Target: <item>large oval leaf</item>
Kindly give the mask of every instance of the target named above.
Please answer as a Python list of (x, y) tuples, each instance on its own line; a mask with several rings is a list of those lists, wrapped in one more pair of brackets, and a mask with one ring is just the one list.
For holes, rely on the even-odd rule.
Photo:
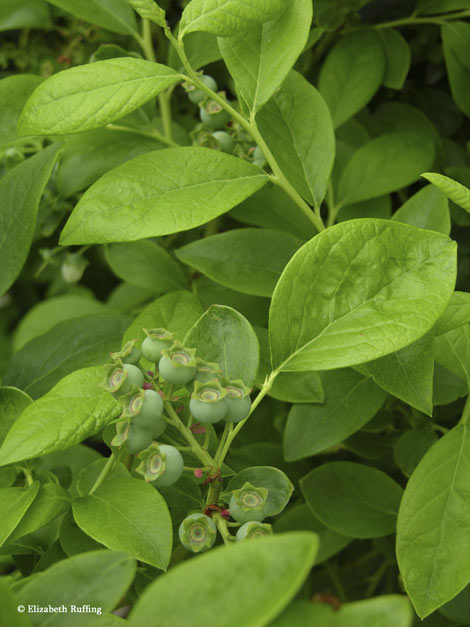
[(325, 196), (335, 156), (335, 139), (332, 120), (325, 102), (319, 92), (297, 72), (291, 71), (277, 92), (259, 113), (256, 119), (264, 139), (287, 177), (301, 195), (314, 206), (319, 207)]
[(27, 102), (20, 118), (18, 132), (24, 135), (65, 134), (97, 128), (127, 115), (161, 92), (182, 79), (181, 74), (166, 66), (141, 59), (125, 57), (96, 62), (68, 69), (53, 75), (38, 86)]
[(186, 147), (154, 151), (137, 157), (113, 169), (96, 182), (83, 196), (72, 214), (61, 235), (61, 244), (98, 243), (129, 241), (179, 232), (201, 225), (224, 213), (261, 188), (268, 180), (268, 176), (259, 168), (245, 161), (218, 151), (197, 147)]
[(125, 550), (138, 559), (165, 571), (170, 559), (172, 544), (172, 525), (170, 515), (164, 499), (153, 486), (136, 478), (120, 478), (106, 481), (92, 494), (73, 503), (73, 514), (76, 522), (83, 531), (96, 540), (111, 549)]
[(4, 293), (12, 284), (21, 270), (26, 260), (33, 238), (39, 201), (56, 162), (58, 146), (53, 145), (19, 164), (2, 177), (0, 181), (0, 265), (1, 269), (0, 280), (0, 296)]
[(192, 0), (184, 10), (180, 24), (179, 32), (180, 38), (189, 32), (202, 31), (212, 33), (223, 37), (230, 36), (237, 32), (249, 29), (255, 24), (265, 22), (277, 16), (285, 6), (283, 0), (259, 0), (255, 3), (245, 0)]
[(139, 33), (134, 13), (126, 0), (46, 0), (50, 3), (80, 18), (114, 32), (126, 35)]
[(244, 228), (232, 230), (198, 240), (178, 249), (175, 254), (181, 261), (198, 270), (216, 282), (241, 292), (262, 296), (270, 296), (285, 266), (299, 247), (300, 242), (291, 235), (276, 230)]
[[(100, 550), (77, 555), (60, 561), (43, 572), (39, 572), (17, 591), (18, 600), (26, 606), (30, 604), (41, 606), (65, 606), (69, 609), (74, 604), (79, 610), (83, 606), (99, 607), (103, 611), (111, 611), (125, 593), (133, 580), (136, 570), (135, 560), (125, 553)], [(36, 626), (42, 625), (66, 627), (82, 624), (96, 625), (89, 618), (93, 618), (94, 614), (85, 614), (88, 618), (84, 620), (83, 615), (70, 611), (50, 614), (34, 613), (30, 614)]]
[(456, 245), (446, 236), (406, 225), (379, 219), (358, 219), (339, 224), (321, 233), (301, 248), (289, 262), (274, 292), (270, 312), (270, 341), (273, 367), (278, 370), (315, 370), (332, 369), (367, 362), (409, 345), (430, 330), (447, 306), (454, 288), (456, 268)]
[(8, 431), (12, 425), (26, 408), (32, 401), (31, 397), (24, 392), (14, 387), (0, 387), (0, 444), (2, 443)]
[(284, 453), (286, 461), (293, 461), (320, 453), (326, 449), (341, 442), (364, 426), (377, 412), (385, 401), (386, 393), (375, 384), (370, 377), (364, 377), (351, 369), (340, 369), (322, 373), (321, 378), (325, 395), (325, 403), (294, 405), (290, 411), (284, 433)]
[(195, 347), (199, 356), (208, 362), (218, 363), (226, 378), (233, 380), (241, 379), (247, 386), (253, 386), (259, 365), (259, 346), (256, 334), (247, 319), (238, 312), (230, 307), (217, 305), (212, 305), (194, 325), (187, 334), (184, 341), (186, 346)]
[(2, 515), (0, 523), (0, 546), (4, 543), (17, 526), (33, 502), (37, 495), (40, 486), (39, 482), (35, 482), (26, 488), (12, 487), (2, 488), (0, 491), (0, 497), (2, 501)]
[(98, 432), (121, 413), (122, 407), (112, 396), (99, 385), (104, 378), (104, 372), (101, 365), (76, 371), (63, 379), (48, 393), (28, 406), (10, 429), (0, 450), (0, 466), (62, 450), (80, 442), (89, 436)]
[[(130, 615), (130, 626), (135, 627), (150, 624), (154, 627), (161, 627), (190, 625), (194, 627), (206, 627), (212, 616), (222, 617), (224, 627), (258, 627), (268, 624), (287, 604), (298, 590), (313, 564), (318, 545), (317, 537), (312, 533), (300, 532), (283, 534), (273, 537), (259, 539), (255, 542), (243, 542), (216, 549), (188, 561), (161, 577), (147, 588)], [(210, 599), (210, 609), (201, 599)]]
[(256, 25), (234, 37), (219, 38), (218, 43), (224, 60), (236, 83), (239, 93), (252, 111), (257, 111), (267, 102), (280, 86), (305, 46), (309, 32), (312, 18), (312, 0), (291, 0), (280, 17), (264, 24)]
[(430, 448), (413, 473), (407, 485), (399, 511), (397, 530), (397, 558), (405, 588), (412, 601), (419, 616), (423, 618), (451, 599), (465, 587), (470, 579), (470, 564), (467, 558), (470, 547), (470, 537), (468, 531), (470, 527), (469, 489), (470, 481), (470, 432), (466, 423), (451, 430)]
[(120, 314), (93, 314), (63, 321), (44, 334), (32, 340), (12, 357), (4, 376), (4, 383), (24, 390), (33, 398), (38, 398), (47, 392), (62, 378), (80, 368), (102, 364), (108, 360), (110, 351), (119, 349), (122, 335), (129, 323), (129, 318)]
[(334, 47), (329, 54), (322, 68), (319, 79), (319, 88), (329, 107), (336, 128), (340, 126), (364, 107), (373, 96), (381, 84), (385, 73), (386, 65), (385, 54), (380, 36), (376, 31), (363, 29), (359, 31), (346, 34)]
[(394, 533), (396, 525), (398, 510), (403, 491), (400, 485), (385, 473), (375, 468), (356, 463), (343, 461), (327, 463), (315, 469), (300, 481), (302, 491), (309, 506), (323, 524), (341, 534), (357, 538), (368, 538), (379, 537)]

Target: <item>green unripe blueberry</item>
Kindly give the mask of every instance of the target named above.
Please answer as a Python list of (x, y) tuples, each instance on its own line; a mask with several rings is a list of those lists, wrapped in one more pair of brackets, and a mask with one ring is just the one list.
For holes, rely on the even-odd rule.
[(140, 389), (143, 385), (144, 378), (143, 374), (138, 367), (132, 364), (123, 364), (119, 358), (115, 364), (109, 364), (105, 366), (106, 376), (102, 386), (107, 390), (116, 396), (119, 396), (127, 394), (131, 391), (133, 385), (137, 385)]
[(249, 395), (250, 389), (245, 386), (242, 381), (234, 381), (226, 384), (225, 387), (227, 394), (226, 400), (227, 402), (227, 413), (224, 419), (228, 422), (239, 422), (249, 416), (251, 408), (251, 399)]
[(253, 160), (255, 161), (257, 160), (265, 162), (266, 160), (264, 155), (262, 151), (259, 146), (256, 146), (255, 150), (253, 152)]
[(135, 346), (137, 340), (132, 340), (125, 344), (121, 351), (117, 352), (111, 353), (111, 358), (115, 360), (120, 359), (124, 363), (137, 364), (142, 356), (140, 349)]
[(216, 101), (210, 101), (205, 104), (205, 106), (200, 108), (200, 119), (206, 126), (214, 130), (221, 129), (230, 121), (230, 114), (222, 108)]
[(255, 160), (253, 161), (253, 165), (254, 165), (262, 169), (263, 169), (266, 164), (266, 162), (263, 158), (263, 160)]
[(237, 522), (244, 523), (252, 521), (262, 521), (265, 517), (265, 510), (268, 492), (267, 488), (258, 488), (247, 482), (246, 482), (241, 489), (234, 490), (230, 501), (229, 508), (230, 514)]
[(154, 390), (144, 390), (141, 396), (141, 404), (140, 409), (133, 419), (132, 423), (151, 430), (154, 438), (159, 437), (166, 429), (167, 423), (163, 416), (163, 401), (160, 395)]
[(126, 382), (129, 386), (129, 390), (132, 385), (136, 385), (140, 388), (142, 388), (144, 381), (144, 376), (141, 370), (133, 364), (124, 363), (124, 368), (127, 373), (127, 378)]
[(143, 340), (141, 348), (143, 357), (151, 362), (156, 363), (160, 360), (162, 350), (170, 348), (174, 341), (174, 334), (162, 328), (157, 328), (153, 329), (143, 329), (147, 337)]
[(272, 527), (270, 524), (262, 523), (258, 521), (251, 521), (242, 525), (238, 530), (236, 534), (236, 541), (242, 541), (246, 539), (252, 539), (260, 537), (272, 535)]
[(163, 445), (159, 445), (159, 449), (162, 457), (164, 456), (164, 465), (165, 467), (163, 473), (158, 478), (153, 481), (153, 484), (157, 486), (168, 486), (172, 485), (178, 481), (183, 473), (184, 465), (184, 461), (182, 455), (174, 446), (161, 444)]
[(170, 349), (162, 351), (162, 356), (159, 362), (159, 372), (162, 378), (168, 382), (178, 385), (185, 385), (192, 381), (195, 377), (197, 372), (197, 364), (195, 354), (195, 349), (190, 349), (184, 348), (180, 342), (175, 342)]
[(231, 136), (227, 132), (223, 131), (215, 131), (212, 135), (217, 141), (219, 143), (221, 151), (227, 153), (232, 153), (233, 148), (234, 146), (234, 142)]
[(148, 448), (151, 444), (153, 440), (152, 433), (150, 429), (144, 429), (137, 425), (131, 424), (128, 431), (126, 443), (128, 451), (133, 454), (137, 453), (143, 450)]
[(81, 279), (84, 272), (89, 262), (78, 253), (69, 253), (62, 264), (61, 269), (62, 276), (65, 282), (70, 283), (76, 283)]
[(217, 534), (217, 529), (215, 524), (211, 518), (201, 513), (196, 513), (190, 515), (183, 520), (179, 528), (179, 537), (182, 545), (188, 550), (195, 553), (200, 553), (209, 549), (214, 545)]
[[(186, 87), (187, 94), (190, 101), (196, 104), (200, 103), (207, 97), (205, 92), (191, 84)], [(211, 76), (207, 75), (203, 75), (199, 77), (202, 82), (213, 91), (217, 91), (217, 83)]]
[(218, 380), (215, 379), (207, 383), (195, 382), (195, 388), (190, 401), (189, 408), (195, 419), (200, 422), (205, 423), (215, 423), (223, 419), (227, 412), (226, 396), (227, 394), (226, 390), (222, 388)]

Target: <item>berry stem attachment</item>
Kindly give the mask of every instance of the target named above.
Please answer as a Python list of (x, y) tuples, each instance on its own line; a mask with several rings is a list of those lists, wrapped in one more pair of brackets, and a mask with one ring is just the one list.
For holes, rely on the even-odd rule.
[(225, 546), (231, 544), (235, 539), (230, 533), (227, 526), (227, 521), (221, 516), (219, 512), (215, 512), (212, 517), (224, 542)]

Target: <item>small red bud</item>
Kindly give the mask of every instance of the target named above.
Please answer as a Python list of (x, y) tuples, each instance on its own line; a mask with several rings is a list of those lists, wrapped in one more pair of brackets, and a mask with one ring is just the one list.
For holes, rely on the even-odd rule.
[(154, 372), (150, 370), (147, 370), (147, 373), (148, 375), (153, 377), (154, 376)]
[(152, 389), (153, 389), (153, 384), (149, 382), (144, 382), (143, 387), (143, 389), (147, 390)]
[(230, 517), (230, 511), (227, 509), (222, 509), (220, 513), (223, 518), (225, 519), (229, 519)]
[(194, 476), (197, 478), (201, 478), (203, 474), (203, 470), (199, 468), (198, 468), (194, 470)]

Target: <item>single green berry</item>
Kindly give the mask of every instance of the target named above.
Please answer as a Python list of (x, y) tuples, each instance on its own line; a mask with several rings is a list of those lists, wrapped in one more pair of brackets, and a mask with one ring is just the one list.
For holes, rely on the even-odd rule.
[(185, 385), (192, 381), (195, 377), (197, 372), (197, 364), (195, 354), (195, 349), (186, 348), (179, 342), (175, 342), (170, 349), (166, 349), (162, 350), (162, 356), (159, 362), (159, 370), (161, 377), (170, 383), (178, 385)]
[(220, 129), (226, 126), (230, 119), (229, 113), (217, 102), (213, 100), (204, 102), (204, 106), (200, 108), (200, 119), (207, 127), (215, 130)]
[(195, 513), (186, 517), (179, 526), (179, 537), (182, 545), (188, 550), (195, 553), (199, 553), (208, 550), (214, 545), (217, 534), (217, 529), (215, 524), (211, 518), (201, 513)]
[(266, 161), (264, 160), (255, 160), (253, 161), (253, 165), (254, 165), (262, 169), (263, 169), (266, 164)]
[(160, 395), (154, 390), (138, 390), (124, 398), (120, 398), (122, 403), (124, 400), (124, 410), (123, 415), (132, 416), (132, 424), (138, 425), (139, 427), (151, 430), (154, 438), (159, 437), (166, 429), (167, 423), (163, 416), (163, 401)]
[(270, 524), (262, 523), (258, 521), (249, 521), (241, 526), (238, 530), (236, 534), (236, 541), (242, 541), (246, 539), (249, 539), (272, 535), (272, 527)]
[(110, 355), (113, 360), (120, 359), (123, 363), (136, 364), (138, 363), (142, 355), (140, 349), (135, 346), (137, 340), (133, 339), (125, 344), (121, 351), (111, 353)]
[(195, 388), (192, 394), (189, 406), (190, 411), (196, 420), (203, 423), (215, 423), (223, 419), (227, 412), (227, 406), (225, 398), (227, 394), (226, 390), (221, 386), (218, 380), (215, 379), (207, 383), (195, 382)]
[(184, 466), (184, 462), (180, 452), (174, 446), (154, 443), (151, 447), (138, 456), (142, 461), (140, 465), (136, 469), (139, 473), (143, 474), (147, 481), (152, 481), (155, 486), (170, 486), (177, 482), (180, 478), (183, 472)]
[(268, 492), (267, 488), (258, 488), (247, 482), (239, 489), (233, 491), (229, 506), (230, 514), (237, 522), (244, 523), (251, 521), (262, 521), (265, 517), (265, 509), (267, 500)]
[(170, 348), (174, 341), (174, 334), (163, 328), (157, 328), (153, 329), (143, 329), (147, 337), (143, 340), (141, 348), (143, 357), (151, 362), (156, 363), (161, 359), (161, 350)]
[(116, 396), (128, 394), (131, 390), (133, 384), (140, 388), (142, 387), (144, 379), (143, 374), (138, 367), (132, 364), (123, 364), (121, 360), (117, 359), (116, 363), (105, 365), (106, 376), (101, 386)]
[(250, 389), (245, 386), (241, 380), (226, 383), (224, 387), (225, 387), (227, 394), (226, 400), (227, 404), (227, 413), (224, 419), (228, 422), (239, 422), (245, 419), (250, 414), (251, 406)]
[(77, 283), (81, 278), (89, 262), (78, 253), (69, 253), (63, 262), (61, 268), (62, 277), (66, 283)]
[(234, 146), (234, 142), (231, 136), (227, 132), (223, 131), (215, 131), (212, 135), (217, 141), (219, 145), (219, 150), (226, 153), (232, 153), (233, 148)]
[(153, 440), (152, 433), (150, 429), (144, 429), (137, 425), (131, 424), (128, 430), (126, 443), (128, 451), (133, 454), (137, 453), (143, 450), (148, 448), (151, 444)]
[[(191, 102), (195, 104), (199, 104), (207, 97), (205, 92), (203, 90), (199, 89), (193, 84), (187, 83), (185, 87), (187, 95)], [(201, 75), (199, 78), (203, 83), (213, 91), (217, 91), (217, 83), (211, 76), (207, 75)]]

